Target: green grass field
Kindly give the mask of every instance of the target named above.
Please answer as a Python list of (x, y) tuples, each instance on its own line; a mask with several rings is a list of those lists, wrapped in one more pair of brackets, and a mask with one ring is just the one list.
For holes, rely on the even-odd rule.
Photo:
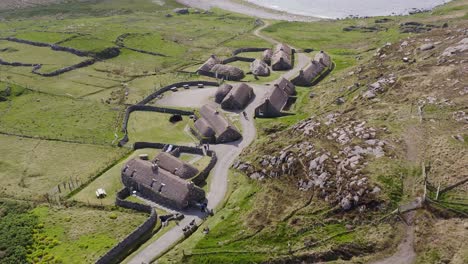
[[(62, 142), (22, 138), (11, 136), (0, 135), (0, 152), (7, 154), (2, 156), (0, 163), (0, 178), (2, 182), (1, 193), (0, 195), (12, 197), (19, 199), (44, 201), (44, 194), (53, 192), (57, 185), (71, 180), (72, 178), (76, 183), (76, 179), (83, 183), (95, 176), (102, 170), (120, 158), (125, 152), (125, 150), (113, 147), (82, 144), (64, 143)], [(70, 192), (68, 185), (65, 190), (62, 185), (62, 196)]]
[(97, 102), (82, 100), (74, 100), (69, 98), (49, 95), (35, 92), (25, 92), (20, 96), (13, 98), (11, 102), (4, 102), (0, 103), (0, 111), (4, 112), (0, 117), (0, 132), (46, 139), (63, 140), (84, 143), (102, 144), (109, 145), (113, 142), (115, 138), (114, 133), (121, 127), (119, 115), (123, 108), (117, 106), (113, 107)]
[(31, 212), (38, 217), (39, 224), (34, 235), (34, 243), (32, 247), (28, 248), (28, 256), (33, 263), (39, 263), (42, 259), (42, 263), (93, 263), (123, 238), (146, 220), (147, 215), (128, 211), (112, 211), (98, 210), (84, 207), (62, 208), (52, 208), (45, 206), (39, 206)]
[(186, 127), (191, 121), (187, 116), (183, 116), (183, 121), (173, 124), (168, 121), (171, 115), (167, 114), (151, 112), (133, 112), (130, 117), (128, 124), (128, 134), (131, 142), (145, 141), (146, 142), (158, 142), (178, 144), (184, 144), (194, 142), (194, 138), (190, 134), (185, 131)]

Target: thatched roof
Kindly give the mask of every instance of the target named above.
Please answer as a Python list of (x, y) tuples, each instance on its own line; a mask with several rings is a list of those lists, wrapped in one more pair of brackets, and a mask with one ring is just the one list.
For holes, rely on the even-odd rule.
[(188, 179), (194, 177), (199, 173), (198, 169), (191, 165), (181, 160), (170, 154), (165, 152), (161, 152), (155, 157), (154, 161), (159, 167), (171, 173), (184, 179)]
[(319, 62), (326, 67), (330, 67), (332, 66), (332, 62), (331, 58), (328, 54), (323, 51), (320, 51), (320, 52), (316, 54), (314, 60), (318, 62)]
[(276, 53), (280, 51), (283, 51), (290, 56), (292, 55), (292, 50), (288, 45), (281, 43), (280, 43), (275, 46), (274, 54), (275, 53)]
[(267, 95), (267, 99), (273, 108), (274, 108), (279, 112), (283, 111), (282, 110), (286, 105), (288, 101), (289, 97), (287, 93), (282, 89), (278, 86), (274, 86), (276, 87)]
[[(221, 143), (225, 142), (234, 141), (240, 138), (241, 136), (240, 132), (229, 122), (225, 116), (214, 107), (210, 105), (205, 105), (201, 107), (199, 112), (202, 117), (196, 122), (204, 122), (203, 125), (210, 127), (214, 131), (217, 143)], [(205, 121), (198, 121), (203, 119)], [(204, 132), (199, 130), (200, 133)], [(202, 127), (201, 125), (198, 126)]]
[[(126, 163), (126, 164), (122, 171), (122, 177), (129, 179), (140, 185), (143, 185), (152, 190), (159, 195), (182, 206), (187, 206), (192, 198), (196, 196), (195, 193), (199, 193), (204, 191), (190, 183), (153, 164), (152, 162), (139, 159), (133, 159)], [(124, 183), (129, 183), (129, 181), (124, 181)]]
[(209, 59), (198, 69), (198, 72), (210, 72), (213, 67), (217, 64), (223, 63), (222, 62), (222, 60), (218, 58), (214, 55), (211, 55)]
[(292, 68), (292, 64), (291, 55), (287, 53), (284, 51), (281, 50), (273, 54), (271, 61), (271, 65), (272, 69), (276, 71), (281, 70), (288, 70)]
[(215, 102), (219, 104), (221, 103), (226, 96), (231, 90), (233, 88), (232, 85), (226, 84), (221, 84), (217, 89), (215, 96)]
[(292, 81), (295, 85), (306, 86), (310, 86), (315, 79), (324, 71), (325, 67), (323, 64), (317, 61), (313, 60), (306, 68), (300, 71), (297, 77), (295, 77)]
[(244, 83), (242, 83), (234, 86), (228, 94), (224, 99), (221, 104), (222, 109), (233, 110), (241, 110), (245, 108), (250, 102), (252, 99), (254, 95), (253, 88), (248, 85)]
[(270, 70), (267, 65), (264, 61), (257, 59), (251, 63), (250, 67), (251, 73), (257, 76), (269, 76), (270, 74)]
[(275, 85), (277, 85), (290, 96), (294, 96), (296, 93), (295, 85), (291, 82), (283, 77), (281, 77), (281, 79), (276, 82)]
[(222, 78), (227, 80), (238, 81), (244, 78), (245, 76), (244, 72), (240, 69), (234, 66), (231, 65), (215, 64), (211, 70), (212, 73), (216, 74), (218, 78)]
[(262, 60), (269, 65), (271, 64), (271, 60), (273, 53), (272, 49), (268, 49), (264, 51), (262, 55)]
[(203, 118), (200, 118), (195, 121), (194, 125), (197, 130), (200, 134), (202, 136), (206, 138), (211, 138), (215, 137), (215, 132), (210, 126), (208, 122)]

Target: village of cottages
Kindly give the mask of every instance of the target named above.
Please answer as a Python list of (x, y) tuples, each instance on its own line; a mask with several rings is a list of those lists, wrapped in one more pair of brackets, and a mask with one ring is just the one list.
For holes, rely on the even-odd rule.
[[(242, 140), (243, 135), (236, 126), (232, 124), (222, 111), (239, 113), (241, 117), (250, 122), (247, 110), (248, 105), (254, 118), (269, 118), (282, 116), (294, 101), (296, 93), (296, 85), (309, 87), (315, 84), (333, 69), (333, 64), (329, 55), (320, 50), (315, 56), (304, 68), (299, 70), (293, 78), (289, 80), (282, 76), (271, 86), (261, 85), (255, 89), (246, 83), (238, 82), (233, 85), (202, 82), (169, 85), (138, 105), (144, 108), (146, 103), (155, 98), (162, 98), (163, 93), (172, 91), (174, 96), (180, 96), (184, 91), (177, 94), (178, 88), (185, 88), (188, 92), (192, 88), (204, 88), (205, 85), (218, 86), (214, 94), (209, 95), (215, 100), (202, 105), (198, 112), (198, 116), (193, 113), (180, 113), (176, 110), (165, 108), (150, 108), (144, 110), (155, 111), (174, 112), (169, 121), (174, 122), (182, 120), (182, 115), (188, 115), (194, 121), (190, 128), (191, 133), (199, 140), (199, 145), (195, 147), (178, 146), (161, 143), (155, 143), (163, 150), (152, 159), (146, 154), (142, 154), (126, 163), (121, 170), (121, 178), (126, 193), (137, 196), (150, 201), (156, 205), (176, 213), (171, 217), (165, 217), (166, 221), (179, 219), (183, 216), (182, 211), (188, 208), (195, 208), (206, 214), (213, 214), (213, 209), (209, 209), (205, 191), (199, 185), (204, 182), (216, 162), (216, 152), (210, 149), (210, 145), (233, 144)], [(293, 69), (295, 50), (285, 44), (278, 44), (272, 49), (244, 48), (235, 53), (233, 57), (223, 60), (213, 55), (197, 70), (198, 74), (226, 81), (241, 81), (245, 76), (244, 71), (239, 68), (228, 64), (238, 60), (250, 62), (250, 74), (256, 76), (269, 76), (272, 71), (281, 71), (286, 72)], [(194, 166), (180, 159), (182, 152), (188, 152), (211, 156), (212, 160), (205, 170), (200, 171)], [(262, 54), (260, 59), (236, 56), (245, 51), (258, 51)], [(134, 148), (154, 147), (149, 143), (140, 142), (135, 144)], [(106, 191), (100, 187), (96, 192), (98, 198), (106, 197)], [(124, 121), (125, 133), (129, 114), (132, 112), (127, 109), (127, 117)], [(129, 140), (126, 134), (120, 145), (125, 144)], [(263, 95), (259, 99), (254, 100), (259, 94)], [(191, 230), (184, 228), (184, 232)]]

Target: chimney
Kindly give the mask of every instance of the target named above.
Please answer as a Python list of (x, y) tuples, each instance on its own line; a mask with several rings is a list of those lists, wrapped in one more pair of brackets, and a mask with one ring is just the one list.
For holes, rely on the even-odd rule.
[(151, 183), (150, 186), (152, 188), (154, 184), (155, 182), (156, 184), (157, 180), (153, 178)]

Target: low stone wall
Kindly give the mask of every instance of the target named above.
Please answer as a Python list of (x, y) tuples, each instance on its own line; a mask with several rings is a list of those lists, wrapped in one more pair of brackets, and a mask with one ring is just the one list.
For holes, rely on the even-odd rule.
[(160, 88), (159, 90), (148, 96), (137, 104), (142, 105), (146, 104), (155, 99), (160, 95), (164, 93), (169, 91), (171, 88), (175, 87), (179, 88), (185, 86), (183, 85), (196, 86), (199, 84), (202, 84), (208, 86), (219, 86), (219, 83), (215, 82), (203, 81), (190, 81), (186, 82), (182, 82), (176, 83)]
[(150, 213), (153, 209), (151, 206), (143, 204), (128, 201), (124, 200), (129, 197), (131, 194), (129, 189), (127, 188), (123, 188), (122, 190), (117, 193), (116, 201), (115, 203), (116, 205), (124, 208), (131, 209), (137, 211), (146, 213)]
[(262, 52), (270, 48), (258, 48), (248, 47), (244, 47), (246, 48), (241, 48), (237, 49), (232, 52), (232, 55), (235, 56), (241, 53), (246, 52)]
[(228, 64), (236, 61), (251, 62), (255, 61), (255, 58), (244, 57), (238, 56), (234, 56), (229, 58), (228, 58), (222, 61), (222, 64)]
[(124, 145), (129, 141), (128, 134), (128, 121), (130, 117), (130, 114), (135, 111), (140, 111), (155, 112), (171, 114), (176, 114), (188, 116), (192, 115), (195, 113), (192, 111), (188, 111), (176, 109), (160, 107), (151, 106), (143, 105), (133, 105), (129, 107), (128, 107), (125, 113), (125, 115), (123, 119), (122, 130), (125, 133), (123, 138), (119, 141), (119, 146), (123, 146)]
[(144, 35), (146, 34), (130, 33), (124, 33), (116, 38), (115, 43), (118, 46), (122, 48), (126, 48), (126, 49), (141, 53), (150, 55), (157, 56), (167, 57), (167, 55), (161, 53), (148, 51), (134, 48), (129, 47), (125, 45), (124, 40), (128, 37), (134, 35)]
[(135, 247), (138, 243), (142, 243), (141, 238), (150, 233), (157, 223), (158, 219), (156, 211), (150, 206), (131, 202), (125, 200), (130, 194), (130, 192), (126, 187), (117, 194), (116, 205), (135, 210), (142, 212), (145, 212), (150, 214), (149, 218), (142, 224), (138, 227), (129, 235), (96, 261), (97, 264), (101, 264), (118, 263), (125, 257), (125, 253)]
[(180, 88), (186, 85), (193, 86), (197, 86), (202, 83), (205, 86), (219, 86), (219, 83), (215, 82), (203, 81), (189, 81), (185, 82), (181, 82), (172, 84), (161, 88), (157, 91), (148, 96), (138, 103), (127, 108), (123, 121), (122, 128), (122, 132), (125, 132), (124, 137), (120, 140), (118, 145), (122, 146), (129, 142), (127, 127), (128, 129), (128, 120), (132, 112), (137, 111), (148, 111), (165, 113), (172, 114), (189, 115), (193, 115), (194, 112), (175, 109), (162, 107), (147, 106), (145, 105), (158, 97), (164, 93), (170, 91), (174, 87)]
[(59, 51), (71, 53), (77, 56), (84, 57), (93, 56), (94, 54), (90, 52), (85, 51), (81, 51), (73, 48), (61, 46), (55, 44), (51, 44), (53, 45), (50, 45), (51, 49), (55, 51)]
[(48, 43), (46, 43), (38, 42), (21, 39), (16, 38), (12, 37), (6, 37), (8, 38), (4, 38), (4, 40), (25, 44), (34, 46), (43, 47), (49, 47), (52, 45)]
[(37, 71), (41, 69), (41, 65), (38, 65), (38, 67), (34, 67), (32, 71), (32, 73), (45, 77), (48, 77), (57, 76), (70, 71), (80, 68), (86, 67), (96, 63), (96, 59), (90, 59), (81, 62), (77, 64), (62, 68), (48, 73), (42, 73)]
[(29, 67), (37, 65), (35, 64), (28, 63), (14, 62), (8, 62), (1, 59), (0, 60), (0, 65), (10, 66), (17, 67)]

